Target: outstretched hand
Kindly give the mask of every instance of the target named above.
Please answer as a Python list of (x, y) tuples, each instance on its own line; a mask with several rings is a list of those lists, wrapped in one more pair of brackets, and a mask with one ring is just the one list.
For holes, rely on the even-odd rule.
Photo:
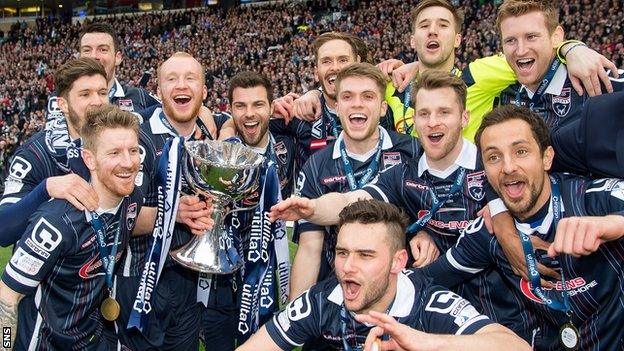
[(303, 218), (307, 218), (313, 215), (315, 211), (315, 205), (313, 200), (306, 198), (293, 196), (271, 207), (271, 210), (269, 214), (269, 218), (271, 222), (281, 219), (287, 221), (295, 221)]

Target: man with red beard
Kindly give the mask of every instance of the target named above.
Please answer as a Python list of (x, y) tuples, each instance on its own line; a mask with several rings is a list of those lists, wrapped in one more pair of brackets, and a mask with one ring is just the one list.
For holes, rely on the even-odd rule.
[[(38, 311), (36, 327), (27, 334), (17, 337), (29, 339), (28, 343), (32, 349), (63, 350), (68, 348), (84, 350), (107, 349), (99, 346), (104, 343), (102, 332), (105, 318), (114, 318), (119, 307), (113, 296), (113, 273), (123, 254), (135, 224), (143, 200), (140, 191), (135, 191), (134, 180), (139, 168), (138, 123), (134, 115), (111, 106), (103, 106), (89, 110), (80, 130), (84, 143), (82, 157), (90, 172), (91, 185), (98, 196), (98, 209), (94, 211), (80, 210), (67, 200), (54, 199), (40, 206), (29, 220), (28, 228), (16, 246), (12, 259), (7, 265), (0, 286), (0, 317), (3, 327), (11, 329), (14, 337), (24, 314), (17, 314), (18, 301), (25, 295), (36, 295), (35, 302)], [(8, 348), (15, 346), (11, 340), (10, 345), (2, 344)]]
[(459, 295), (432, 284), (422, 273), (404, 269), (407, 262), (407, 253), (405, 249), (405, 231), (408, 220), (404, 213), (392, 205), (376, 200), (360, 200), (345, 207), (339, 214), (339, 227), (336, 246), (336, 276), (317, 284), (292, 301), (285, 310), (274, 317), (237, 350), (290, 350), (314, 338), (322, 338), (324, 342), (323, 350), (361, 350), (370, 326), (357, 321), (354, 315), (367, 313), (371, 311), (386, 312), (402, 323), (421, 331), (419, 343), (423, 350), (499, 350), (504, 347), (514, 350), (529, 350), (529, 345), (506, 328), (489, 320)]
[[(132, 349), (197, 350), (198, 346), (201, 312), (197, 300), (198, 274), (174, 263), (168, 254), (169, 248), (175, 249), (190, 241), (191, 229), (200, 232), (209, 227), (199, 222), (198, 226), (190, 228), (180, 223), (175, 224), (172, 235), (162, 235), (160, 226), (150, 235), (137, 235), (130, 242), (130, 252), (117, 276), (117, 292), (121, 306), (120, 318), (115, 326), (119, 336), (119, 343)], [(203, 137), (212, 138), (198, 116), (203, 100), (207, 95), (203, 66), (188, 53), (177, 52), (161, 64), (158, 70), (158, 94), (163, 107), (154, 110), (141, 127), (140, 142), (142, 164), (135, 182), (145, 193), (145, 206), (141, 214), (150, 225), (141, 228), (151, 229), (157, 215), (168, 216), (180, 222), (181, 208), (196, 210), (194, 218), (205, 217), (210, 213), (203, 210), (206, 205), (195, 196), (182, 196), (177, 213), (173, 213), (175, 206), (168, 206), (167, 212), (156, 209), (162, 207), (160, 201), (168, 195), (161, 180), (170, 176), (161, 173), (159, 166), (160, 159), (168, 156), (165, 146), (167, 140), (177, 137), (193, 139), (197, 129), (201, 130)], [(214, 116), (219, 127), (229, 118), (226, 114), (219, 114)], [(193, 192), (183, 185), (183, 192), (189, 194)], [(167, 159), (161, 162), (166, 165), (173, 160)], [(147, 276), (157, 278), (146, 280)]]

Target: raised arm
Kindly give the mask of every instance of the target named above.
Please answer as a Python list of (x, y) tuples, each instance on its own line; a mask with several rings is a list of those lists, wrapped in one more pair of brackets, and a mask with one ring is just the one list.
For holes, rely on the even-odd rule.
[[(405, 350), (409, 351), (470, 350), (480, 351), (508, 349), (513, 350), (531, 350), (530, 346), (523, 340), (507, 328), (499, 324), (490, 324), (481, 328), (471, 335), (441, 335), (422, 332), (400, 323), (387, 314), (372, 311), (367, 315), (357, 315), (358, 321), (377, 325), (371, 329), (365, 343), (365, 350), (375, 350), (374, 344), (381, 346), (381, 350)], [(386, 341), (377, 341), (384, 335), (389, 335), (390, 339)]]
[(338, 223), (339, 215), (343, 208), (352, 203), (360, 199), (372, 199), (371, 195), (362, 189), (350, 192), (344, 193), (329, 193), (315, 199), (311, 199), (298, 197), (291, 197), (273, 206), (269, 215), (272, 221), (279, 219), (290, 221), (305, 219), (313, 223), (320, 225), (333, 225)]

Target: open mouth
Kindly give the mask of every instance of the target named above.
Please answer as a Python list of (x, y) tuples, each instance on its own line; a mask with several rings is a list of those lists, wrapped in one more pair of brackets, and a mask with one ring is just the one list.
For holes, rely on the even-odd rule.
[(343, 281), (343, 295), (346, 300), (355, 300), (359, 294), (360, 289), (361, 285), (353, 280), (348, 279)]
[(115, 177), (122, 179), (120, 180), (133, 180), (136, 174), (134, 173), (136, 172), (129, 171), (126, 171), (122, 172), (114, 173)]
[(327, 81), (330, 85), (334, 85), (337, 77), (337, 75), (331, 75), (329, 76), (328, 76), (326, 80), (327, 80)]
[(431, 143), (436, 144), (440, 142), (444, 135), (444, 133), (438, 132), (430, 134), (427, 136)]
[(436, 41), (431, 41), (426, 44), (426, 48), (432, 50), (438, 49), (440, 46), (440, 44)]
[(191, 100), (191, 97), (188, 95), (178, 95), (173, 98), (174, 102), (178, 105), (184, 105), (188, 104)]
[(503, 182), (503, 186), (507, 195), (511, 198), (516, 198), (521, 197), (522, 193), (523, 194), (526, 183), (524, 181), (516, 180), (512, 180), (514, 181), (509, 181)]
[(349, 121), (352, 125), (357, 126), (364, 126), (367, 120), (368, 119), (366, 115), (359, 113), (354, 113), (349, 115)]
[(525, 59), (520, 59), (516, 61), (516, 64), (520, 70), (529, 70), (533, 65), (535, 61), (535, 59), (529, 58)]
[(257, 130), (260, 123), (258, 122), (260, 121), (250, 121), (243, 123), (244, 128), (246, 132), (250, 134), (254, 134)]

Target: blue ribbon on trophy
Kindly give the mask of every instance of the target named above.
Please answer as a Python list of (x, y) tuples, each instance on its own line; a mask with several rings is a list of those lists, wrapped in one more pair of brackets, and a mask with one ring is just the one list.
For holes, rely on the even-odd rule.
[(182, 175), (180, 161), (185, 140), (181, 137), (169, 139), (164, 147), (157, 171), (158, 203), (156, 220), (152, 234), (152, 246), (146, 260), (136, 297), (132, 309), (127, 328), (136, 328), (143, 331), (147, 324), (152, 307), (151, 299), (155, 294), (155, 289), (169, 251), (179, 202), (179, 194)]

